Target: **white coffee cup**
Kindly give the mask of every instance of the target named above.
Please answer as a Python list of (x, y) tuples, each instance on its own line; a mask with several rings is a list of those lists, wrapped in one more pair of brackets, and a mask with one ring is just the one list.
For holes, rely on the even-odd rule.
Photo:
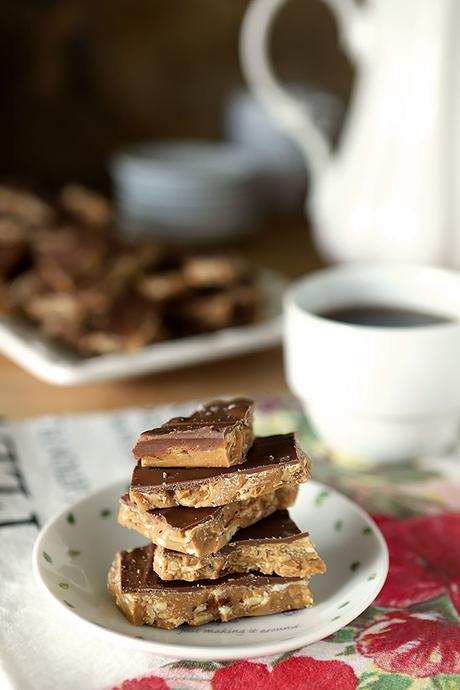
[[(380, 263), (330, 268), (300, 279), (289, 288), (285, 297), (284, 351), (287, 380), (291, 389), (301, 401), (314, 426), (329, 447), (344, 454), (380, 462), (394, 462), (405, 458), (436, 453), (449, 449), (457, 442), (460, 419), (460, 275), (447, 270), (422, 266)], [(330, 310), (359, 305), (377, 305), (412, 309), (446, 317), (446, 321), (438, 324), (409, 327), (377, 327), (342, 323), (320, 316)]]

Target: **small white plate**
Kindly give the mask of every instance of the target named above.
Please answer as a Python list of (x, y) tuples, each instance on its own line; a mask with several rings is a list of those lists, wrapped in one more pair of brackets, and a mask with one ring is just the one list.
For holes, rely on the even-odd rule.
[(327, 574), (313, 577), (312, 588), (316, 602), (313, 608), (262, 617), (251, 617), (196, 627), (183, 626), (171, 631), (131, 625), (116, 607), (106, 589), (107, 572), (116, 551), (146, 543), (140, 536), (116, 523), (119, 496), (126, 491), (126, 483), (117, 483), (85, 498), (50, 520), (39, 535), (33, 552), (33, 569), (37, 581), (68, 618), (85, 625), (108, 640), (166, 656), (205, 660), (216, 660), (248, 658), (286, 652), (320, 640), (346, 625), (372, 603), (383, 585), (388, 571), (388, 552), (384, 538), (375, 524), (364, 511), (345, 497), (317, 482), (313, 481), (301, 486), (295, 507), (291, 509), (291, 514), (301, 529), (309, 531), (328, 567)]
[(146, 346), (135, 352), (103, 355), (89, 358), (81, 358), (55, 345), (39, 334), (38, 329), (13, 319), (6, 318), (0, 319), (0, 352), (30, 373), (47, 383), (66, 386), (79, 385), (104, 380), (111, 380), (173, 369), (189, 365), (260, 350), (278, 344), (281, 337), (281, 298), (288, 281), (280, 274), (267, 270), (260, 270), (260, 280), (263, 297), (264, 320), (249, 325), (229, 328), (216, 332), (162, 342)]

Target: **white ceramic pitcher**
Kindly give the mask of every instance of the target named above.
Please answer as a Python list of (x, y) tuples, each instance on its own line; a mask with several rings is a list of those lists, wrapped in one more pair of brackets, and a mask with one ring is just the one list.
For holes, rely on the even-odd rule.
[(285, 0), (252, 0), (244, 20), (241, 37), (241, 54), (243, 69), (252, 91), (274, 119), (300, 146), (313, 178), (308, 205), (319, 250), (331, 261), (387, 259), (460, 266), (460, 140), (459, 136), (460, 74), (458, 67), (460, 56), (460, 0), (369, 0), (360, 6), (352, 0), (324, 0), (336, 13), (343, 45), (354, 61), (357, 71), (354, 94), (338, 150), (333, 156), (329, 145), (307, 111), (278, 83), (270, 65), (268, 46), (271, 23)]

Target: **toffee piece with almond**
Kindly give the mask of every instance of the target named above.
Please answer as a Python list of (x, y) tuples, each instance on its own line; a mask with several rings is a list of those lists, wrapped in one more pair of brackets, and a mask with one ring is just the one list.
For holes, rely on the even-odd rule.
[(245, 462), (240, 465), (229, 467), (202, 467), (170, 468), (165, 472), (155, 467), (143, 467), (139, 461), (133, 470), (129, 497), (143, 510), (154, 508), (163, 508), (178, 505), (194, 507), (220, 506), (239, 500), (254, 498), (273, 491), (284, 486), (297, 484), (307, 481), (311, 475), (311, 461), (299, 446), (294, 434), (287, 434), (255, 438), (254, 442), (247, 454)]
[(229, 467), (244, 462), (248, 450), (253, 442), (253, 416), (254, 402), (244, 398), (236, 398), (228, 401), (216, 400), (203, 406), (188, 417), (175, 417), (158, 428), (142, 432), (133, 449), (133, 454), (143, 467)]
[(153, 569), (164, 580), (177, 580), (196, 581), (202, 579), (214, 579), (235, 573), (260, 572), (267, 575), (275, 574), (285, 577), (306, 577), (325, 572), (325, 566), (308, 534), (300, 530), (290, 517), (287, 510), (280, 510), (237, 532), (228, 543), (216, 553), (205, 556), (196, 556), (182, 553), (159, 546), (154, 551)]
[(154, 545), (121, 552), (116, 555), (108, 575), (108, 587), (117, 605), (133, 625), (150, 625), (167, 629), (173, 629), (185, 623), (192, 625), (201, 625), (215, 620), (228, 621), (238, 617), (267, 615), (293, 609), (311, 607), (313, 600), (308, 579), (296, 577), (267, 576), (260, 573), (241, 574), (223, 577), (216, 580), (203, 580), (195, 582), (175, 581), (162, 581), (153, 570)]
[(292, 505), (297, 495), (297, 486), (288, 486), (255, 498), (235, 502), (219, 507), (198, 508), (176, 507), (143, 511), (125, 495), (121, 497), (118, 521), (121, 525), (135, 530), (154, 543), (180, 553), (201, 556), (217, 552), (228, 542), (239, 529), (251, 525), (274, 512)]

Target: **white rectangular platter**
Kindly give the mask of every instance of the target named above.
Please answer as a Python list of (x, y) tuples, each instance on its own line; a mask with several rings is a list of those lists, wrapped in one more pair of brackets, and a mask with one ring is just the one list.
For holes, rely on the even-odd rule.
[(217, 332), (152, 344), (132, 353), (120, 353), (88, 358), (80, 358), (59, 347), (40, 336), (37, 329), (11, 318), (0, 319), (0, 352), (37, 378), (54, 385), (73, 386), (100, 381), (126, 378), (146, 373), (159, 372), (268, 348), (277, 344), (281, 337), (282, 295), (287, 284), (286, 279), (278, 273), (263, 270), (260, 278), (263, 294), (263, 319), (253, 324), (225, 329)]

